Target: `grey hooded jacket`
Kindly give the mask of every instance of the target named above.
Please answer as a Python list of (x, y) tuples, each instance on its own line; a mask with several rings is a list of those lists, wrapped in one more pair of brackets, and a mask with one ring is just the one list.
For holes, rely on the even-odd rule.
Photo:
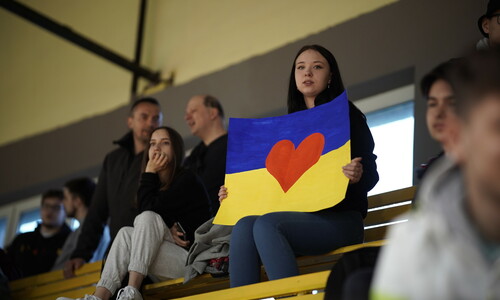
[(382, 251), (376, 270), (371, 292), (373, 299), (500, 299), (500, 245), (484, 241), (471, 221), (466, 209), (465, 193), (462, 175), (459, 169), (450, 159), (443, 157), (428, 173), (418, 193), (419, 208), (408, 215), (409, 221), (403, 224), (394, 226), (388, 235), (389, 243)]

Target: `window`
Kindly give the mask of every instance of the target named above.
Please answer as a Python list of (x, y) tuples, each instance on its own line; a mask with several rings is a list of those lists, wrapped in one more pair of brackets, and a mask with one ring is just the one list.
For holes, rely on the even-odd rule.
[(80, 225), (80, 222), (75, 218), (71, 218), (68, 225), (69, 225), (70, 228), (74, 231), (78, 229)]
[(8, 219), (7, 217), (3, 217), (1, 218), (0, 219), (0, 248), (5, 248), (5, 239), (7, 231), (7, 223)]
[(375, 147), (374, 152), (377, 156), (377, 167), (380, 179), (376, 186), (368, 194), (373, 195), (407, 187), (413, 185), (413, 152), (414, 130), (414, 103), (412, 99), (414, 95), (414, 85), (409, 85), (368, 98), (356, 101), (356, 105), (366, 114), (367, 121), (375, 141)]
[(40, 221), (41, 221), (40, 216), (40, 208), (38, 207), (36, 208), (31, 210), (25, 211), (20, 215), (17, 229), (16, 233), (23, 233), (27, 232), (34, 231)]

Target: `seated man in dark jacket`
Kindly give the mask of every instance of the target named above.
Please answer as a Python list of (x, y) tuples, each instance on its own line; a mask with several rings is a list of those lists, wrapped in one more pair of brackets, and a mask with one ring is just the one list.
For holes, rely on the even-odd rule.
[(12, 260), (16, 267), (20, 269), (23, 277), (34, 275), (50, 271), (61, 250), (64, 243), (71, 230), (64, 222), (66, 217), (63, 205), (63, 193), (59, 190), (49, 190), (42, 195), (41, 206), (41, 222), (33, 232), (29, 232), (18, 235), (7, 249), (7, 254)]

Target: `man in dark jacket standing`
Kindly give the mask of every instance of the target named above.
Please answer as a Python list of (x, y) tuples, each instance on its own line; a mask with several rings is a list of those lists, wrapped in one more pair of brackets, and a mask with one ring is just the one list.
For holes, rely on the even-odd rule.
[(34, 231), (25, 233), (18, 235), (7, 249), (7, 254), (15, 266), (20, 270), (23, 277), (30, 276), (50, 271), (67, 237), (71, 233), (71, 229), (64, 223), (65, 215), (63, 204), (63, 194), (61, 190), (49, 190), (42, 195), (40, 216), (42, 221)]
[(66, 278), (74, 276), (74, 271), (90, 260), (101, 239), (104, 226), (109, 222), (110, 235), (112, 241), (122, 226), (133, 226), (133, 221), (138, 212), (135, 201), (139, 181), (140, 171), (144, 150), (148, 142), (151, 131), (162, 124), (162, 115), (160, 106), (157, 100), (152, 98), (144, 98), (137, 101), (132, 105), (127, 121), (130, 132), (114, 143), (120, 146), (106, 156), (100, 173), (95, 193), (75, 249), (69, 261), (65, 264), (64, 273)]

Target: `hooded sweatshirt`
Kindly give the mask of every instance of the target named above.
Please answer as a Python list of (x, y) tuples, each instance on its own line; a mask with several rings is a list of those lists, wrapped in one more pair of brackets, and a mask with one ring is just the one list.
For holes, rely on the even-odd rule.
[(371, 292), (373, 299), (500, 299), (500, 245), (487, 242), (481, 236), (467, 213), (464, 185), (462, 175), (458, 167), (444, 156), (429, 173), (423, 183), (418, 195), (419, 208), (410, 214), (408, 222), (393, 227), (388, 235), (389, 243), (383, 250), (376, 270)]

